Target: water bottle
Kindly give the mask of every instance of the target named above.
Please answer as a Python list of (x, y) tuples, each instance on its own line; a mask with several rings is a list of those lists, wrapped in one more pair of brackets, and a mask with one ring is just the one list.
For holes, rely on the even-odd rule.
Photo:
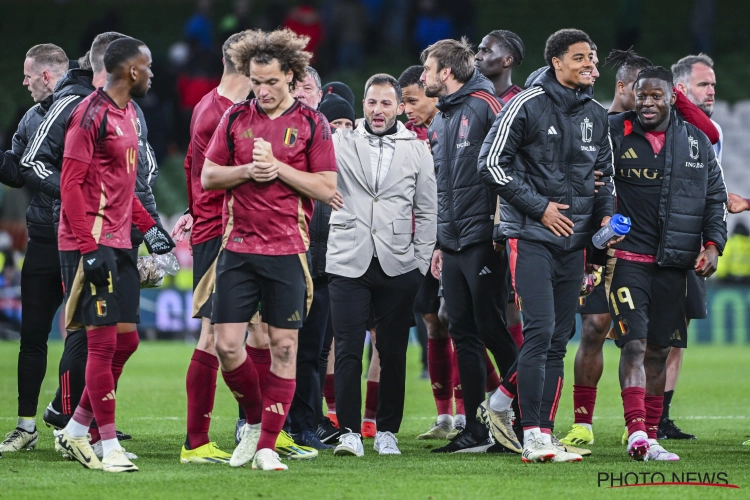
[(595, 247), (603, 250), (609, 242), (622, 236), (626, 235), (629, 231), (631, 226), (631, 222), (630, 218), (618, 214), (614, 214), (611, 218), (608, 224), (604, 226), (593, 236), (592, 240)]

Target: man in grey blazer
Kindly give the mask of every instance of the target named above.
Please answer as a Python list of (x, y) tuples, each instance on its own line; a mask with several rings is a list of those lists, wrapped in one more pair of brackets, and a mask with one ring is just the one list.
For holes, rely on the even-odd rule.
[(395, 119), (403, 110), (400, 85), (391, 75), (377, 74), (367, 80), (363, 102), (365, 119), (353, 132), (338, 130), (333, 138), (339, 172), (337, 197), (330, 222), (326, 271), (331, 275), (329, 287), (335, 344), (335, 380), (337, 415), (342, 434), (334, 455), (362, 456), (364, 452), (360, 434), (356, 433), (361, 423), (361, 389), (362, 359), (367, 321), (372, 307), (377, 330), (376, 347), (380, 356), (381, 374), (376, 436), (374, 447), (380, 454), (400, 454), (394, 434), (398, 432), (403, 414), (407, 347), (414, 299), (423, 276), (428, 270), (436, 236), (437, 210), (437, 193), (432, 157), (425, 143)]

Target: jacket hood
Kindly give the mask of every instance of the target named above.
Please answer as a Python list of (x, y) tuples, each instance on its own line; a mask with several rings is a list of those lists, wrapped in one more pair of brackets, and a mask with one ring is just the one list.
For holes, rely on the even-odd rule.
[(380, 139), (395, 141), (396, 140), (413, 140), (417, 139), (417, 134), (407, 129), (402, 122), (398, 121), (396, 122), (397, 130), (394, 134), (380, 136), (370, 133), (365, 126), (365, 120), (363, 120), (355, 130), (368, 140), (375, 139), (375, 140)]
[(592, 87), (588, 87), (582, 90), (574, 90), (560, 84), (556, 77), (552, 68), (549, 68), (543, 72), (534, 80), (533, 85), (542, 87), (547, 94), (563, 112), (568, 113), (593, 98), (593, 92)]
[(92, 83), (93, 75), (92, 71), (79, 69), (70, 69), (58, 82), (54, 91), (54, 98), (57, 99), (70, 95), (87, 96), (95, 90)]
[(495, 95), (495, 89), (493, 84), (485, 77), (475, 69), (472, 77), (457, 91), (452, 94), (441, 96), (438, 101), (437, 108), (441, 111), (445, 111), (453, 107), (461, 105), (466, 98), (472, 93), (479, 91), (483, 91), (487, 92), (491, 95)]

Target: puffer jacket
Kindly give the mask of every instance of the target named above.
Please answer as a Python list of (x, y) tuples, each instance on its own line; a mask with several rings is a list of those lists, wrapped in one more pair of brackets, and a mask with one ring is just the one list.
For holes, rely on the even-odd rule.
[[(562, 86), (557, 80), (553, 71), (548, 70), (536, 79), (532, 87), (514, 97), (499, 115), (485, 141), (479, 159), (480, 176), (501, 198), (500, 222), (496, 228), (495, 239), (515, 238), (543, 243), (566, 251), (585, 248), (603, 218), (614, 213), (612, 152), (606, 110), (591, 97), (591, 90), (579, 91)], [(571, 207), (560, 212), (574, 223), (574, 234), (569, 237), (558, 237), (542, 224), (541, 219), (550, 201), (565, 204)], [(595, 195), (594, 170), (603, 171), (605, 184)]]
[(30, 238), (57, 242), (56, 227), (59, 216), (60, 198), (60, 175), (63, 158), (65, 134), (68, 118), (80, 101), (94, 91), (92, 83), (92, 71), (74, 69), (69, 71), (58, 82), (54, 90), (52, 103), (43, 120), (29, 142), (20, 163), (21, 172), (27, 184), (36, 192), (27, 213), (27, 221)]
[[(670, 124), (666, 132), (665, 147), (665, 163), (658, 215), (661, 232), (656, 261), (659, 266), (692, 269), (703, 244), (713, 242), (722, 254), (727, 239), (726, 210), (727, 192), (721, 168), (709, 139), (695, 126), (685, 121), (673, 110), (670, 117)], [(634, 110), (609, 117), (615, 159), (619, 159), (623, 153), (621, 146), (626, 133), (645, 134)]]
[(493, 84), (475, 70), (473, 77), (454, 93), (440, 98), (437, 105), (439, 112), (432, 121), (428, 131), (429, 140), (434, 161), (438, 194), (438, 217), (437, 240), (440, 248), (452, 251), (460, 251), (472, 245), (491, 242), (496, 199), (491, 188), (484, 183), (477, 170), (477, 161), (482, 144), (502, 106), (502, 102), (495, 97)]
[[(0, 182), (8, 186), (15, 188), (19, 188), (24, 186), (25, 182), (19, 166), (22, 157), (30, 138), (35, 132), (41, 123), (45, 115), (52, 103), (53, 98), (51, 94), (43, 101), (36, 104), (27, 111), (19, 122), (17, 129), (13, 136), (11, 148), (3, 154), (2, 163), (0, 166)], [(32, 204), (35, 203), (36, 192), (32, 198)]]
[(332, 211), (331, 207), (319, 201), (315, 201), (313, 215), (308, 229), (310, 241), (309, 247), (307, 255), (309, 271), (313, 280), (317, 280), (327, 276), (325, 270), (326, 264), (327, 244), (329, 232), (329, 223)]
[[(133, 101), (137, 116), (137, 121), (139, 140), (138, 165), (135, 192), (144, 207), (149, 213), (157, 224), (161, 225), (161, 223), (152, 190), (152, 188), (158, 176), (158, 168), (153, 149), (148, 142), (148, 129), (143, 112), (136, 102)], [(143, 241), (143, 234), (139, 231), (135, 225), (132, 225), (131, 232), (131, 240), (134, 247), (139, 246)]]

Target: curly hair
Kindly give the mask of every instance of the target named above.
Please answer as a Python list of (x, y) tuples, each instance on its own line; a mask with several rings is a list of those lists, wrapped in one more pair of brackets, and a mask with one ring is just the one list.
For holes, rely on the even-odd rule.
[(639, 72), (633, 85), (635, 88), (642, 79), (656, 79), (661, 80), (667, 83), (668, 94), (672, 92), (673, 80), (673, 75), (671, 71), (661, 66), (650, 66), (643, 69)]
[(307, 74), (306, 70), (313, 54), (305, 50), (310, 37), (298, 35), (287, 28), (269, 32), (265, 32), (261, 30), (248, 30), (244, 32), (244, 36), (227, 48), (227, 52), (235, 68), (245, 76), (250, 76), (250, 62), (264, 65), (269, 64), (274, 60), (278, 60), (281, 70), (285, 73), (292, 70), (294, 82), (303, 82)]
[(545, 47), (544, 56), (546, 62), (548, 66), (553, 67), (552, 62), (553, 58), (561, 59), (568, 50), (570, 46), (580, 42), (584, 42), (592, 46), (593, 42), (585, 32), (575, 29), (563, 29), (554, 33), (547, 39)]
[(617, 80), (625, 82), (633, 81), (637, 75), (637, 72), (652, 65), (651, 61), (646, 58), (639, 55), (635, 52), (632, 46), (625, 51), (621, 50), (613, 49), (604, 61), (604, 66), (611, 64), (613, 68), (618, 68), (616, 75)]

